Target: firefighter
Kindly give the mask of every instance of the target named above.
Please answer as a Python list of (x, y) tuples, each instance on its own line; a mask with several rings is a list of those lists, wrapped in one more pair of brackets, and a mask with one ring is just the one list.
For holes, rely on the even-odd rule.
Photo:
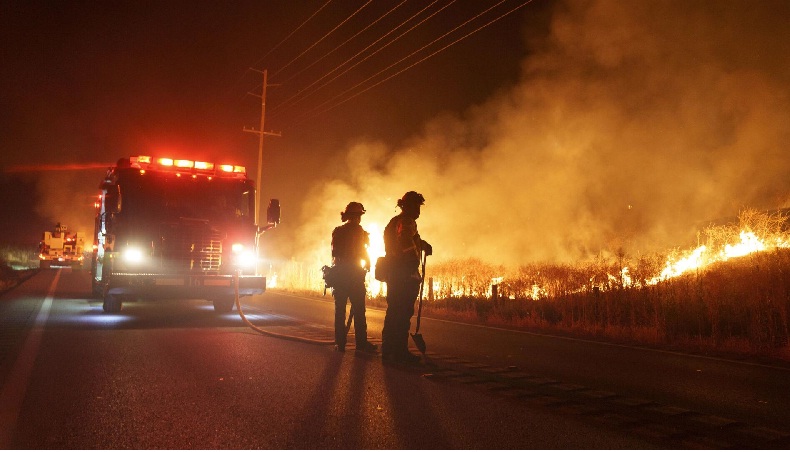
[(369, 240), (369, 235), (360, 225), (361, 217), (365, 212), (364, 206), (358, 202), (350, 202), (341, 214), (341, 220), (345, 223), (335, 228), (332, 233), (332, 253), (335, 281), (332, 293), (335, 301), (335, 340), (338, 351), (344, 351), (347, 332), (345, 324), (346, 303), (350, 298), (351, 310), (350, 314), (353, 318), (357, 351), (372, 353), (377, 351), (376, 346), (367, 341), (367, 327), (365, 309), (365, 301), (366, 293), (365, 278), (366, 272), (370, 270), (370, 261), (368, 252)]
[(415, 363), (420, 361), (420, 357), (409, 352), (408, 343), (410, 320), (414, 313), (414, 306), (418, 296), (422, 278), (419, 272), (420, 259), (423, 252), (427, 255), (432, 255), (432, 246), (420, 238), (416, 221), (419, 217), (421, 208), (425, 200), (422, 195), (414, 191), (409, 191), (396, 203), (402, 212), (390, 220), (384, 231), (385, 253), (390, 262), (390, 270), (387, 281), (387, 307), (382, 335), (382, 359), (389, 361)]

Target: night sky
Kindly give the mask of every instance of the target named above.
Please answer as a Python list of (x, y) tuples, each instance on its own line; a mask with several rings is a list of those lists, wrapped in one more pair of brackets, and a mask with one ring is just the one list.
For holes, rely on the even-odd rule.
[[(422, 192), (427, 200), (419, 226), (441, 258), (476, 257), (504, 265), (538, 261), (572, 261), (622, 250), (632, 257), (651, 250), (683, 245), (701, 222), (736, 215), (742, 208), (775, 209), (790, 205), (790, 2), (732, 0), (534, 1), (467, 38), (462, 37), (525, 1), (321, 1), (75, 2), (12, 2), (1, 6), (3, 49), (0, 131), (4, 226), (38, 239), (41, 222), (66, 221), (92, 231), (91, 204), (102, 169), (52, 170), (70, 165), (101, 166), (138, 153), (241, 162), (255, 175), (258, 140), (242, 128), (260, 126), (260, 102), (261, 74), (248, 69), (269, 70), (266, 130), (282, 132), (282, 137), (265, 137), (263, 198), (281, 198), (284, 223), (265, 237), (267, 252), (282, 259), (324, 256), (328, 237), (347, 201), (361, 201), (368, 209), (362, 225), (373, 231), (398, 211), (394, 203), (407, 189)], [(376, 82), (460, 38), (458, 43), (373, 88), (366, 80), (497, 3), (492, 10), (383, 74)], [(372, 44), (369, 53), (435, 12), (425, 23), (361, 62), (350, 59)], [(426, 11), (399, 29), (392, 31), (426, 6)], [(22, 198), (35, 207), (24, 212)]]
[[(428, 119), (443, 111), (460, 111), (487, 98), (493, 92), (516, 82), (525, 47), (524, 28), (533, 22), (544, 27), (547, 4), (523, 8), (400, 75), (360, 95), (368, 85), (354, 86), (493, 5), (499, 1), (441, 0), (370, 49), (368, 54), (436, 11), (436, 15), (372, 57), (348, 70), (353, 62), (337, 70), (338, 66), (431, 3), (419, 1), (231, 1), (167, 1), (144, 2), (5, 2), (0, 8), (2, 31), (0, 167), (6, 170), (0, 177), (4, 195), (3, 220), (7, 227), (30, 224), (32, 242), (38, 239), (42, 222), (67, 221), (92, 230), (90, 204), (103, 170), (55, 171), (59, 167), (113, 164), (119, 157), (143, 153), (246, 163), (253, 178), (257, 169), (258, 137), (241, 129), (260, 126), (260, 99), (247, 93), (261, 93), (261, 74), (248, 69), (269, 70), (266, 130), (282, 132), (282, 138), (266, 137), (263, 198), (282, 197), (284, 212), (293, 222), (308, 188), (331, 176), (334, 161), (350, 142), (365, 137), (396, 145), (418, 131)], [(524, 3), (510, 0), (419, 54), (417, 60)], [(28, 196), (27, 204), (39, 204), (35, 210), (20, 209), (19, 195)], [(297, 97), (302, 90), (327, 85), (306, 98)], [(414, 58), (385, 73), (384, 77), (412, 63)], [(59, 209), (54, 206), (75, 202), (70, 209)], [(68, 210), (86, 210), (81, 217)]]

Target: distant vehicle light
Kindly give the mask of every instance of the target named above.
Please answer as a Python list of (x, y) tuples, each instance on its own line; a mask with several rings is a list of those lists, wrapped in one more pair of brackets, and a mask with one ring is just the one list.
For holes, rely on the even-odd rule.
[(231, 247), (231, 249), (234, 254), (242, 252), (244, 249), (245, 248), (243, 244), (239, 243), (233, 243)]

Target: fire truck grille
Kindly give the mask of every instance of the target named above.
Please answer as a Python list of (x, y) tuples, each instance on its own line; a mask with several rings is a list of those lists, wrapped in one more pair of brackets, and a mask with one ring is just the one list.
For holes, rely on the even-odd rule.
[(205, 227), (182, 227), (167, 227), (162, 236), (162, 262), (171, 270), (184, 272), (205, 273), (217, 272), (221, 266), (222, 242), (219, 234)]

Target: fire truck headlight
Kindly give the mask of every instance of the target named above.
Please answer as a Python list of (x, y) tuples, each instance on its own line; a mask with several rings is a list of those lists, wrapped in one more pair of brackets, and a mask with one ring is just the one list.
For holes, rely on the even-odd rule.
[(233, 260), (235, 265), (239, 267), (247, 268), (254, 267), (256, 263), (256, 256), (254, 250), (249, 249), (242, 244), (238, 243), (234, 243), (231, 247), (233, 254), (234, 259)]
[(254, 251), (244, 251), (237, 254), (235, 260), (236, 266), (247, 268), (254, 267), (256, 262), (256, 257)]
[(144, 261), (144, 253), (140, 248), (130, 247), (123, 251), (122, 256), (124, 261), (129, 264), (138, 264)]

